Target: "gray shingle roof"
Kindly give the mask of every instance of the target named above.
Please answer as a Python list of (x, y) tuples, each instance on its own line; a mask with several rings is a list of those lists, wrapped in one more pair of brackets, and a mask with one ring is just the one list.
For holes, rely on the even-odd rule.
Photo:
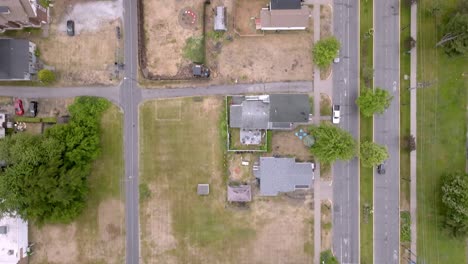
[(260, 168), (257, 174), (260, 181), (260, 194), (264, 196), (275, 196), (282, 192), (290, 192), (295, 190), (297, 185), (303, 187), (312, 185), (313, 171), (311, 163), (296, 163), (294, 158), (284, 158), (262, 157), (260, 159)]
[(235, 105), (231, 105), (230, 110), (230, 126), (235, 128), (254, 129), (268, 129), (269, 109), (269, 105), (261, 101), (244, 101), (241, 106)]
[(29, 41), (22, 39), (0, 39), (0, 79), (25, 79), (25, 73), (29, 73)]
[(228, 201), (235, 202), (250, 202), (251, 200), (251, 186), (249, 185), (241, 185), (239, 186), (229, 186), (227, 187)]
[(299, 9), (301, 6), (301, 0), (271, 0), (271, 9)]
[(310, 112), (310, 108), (309, 99), (307, 95), (303, 94), (274, 94), (270, 96), (270, 121), (273, 122), (308, 122)]

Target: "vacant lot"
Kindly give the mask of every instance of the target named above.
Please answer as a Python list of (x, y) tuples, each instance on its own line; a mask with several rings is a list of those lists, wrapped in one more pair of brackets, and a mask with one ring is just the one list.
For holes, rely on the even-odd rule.
[[(112, 84), (117, 82), (116, 76), (111, 76), (114, 72), (114, 61), (122, 62), (123, 43), (118, 43), (115, 26), (120, 26), (120, 18), (122, 14), (122, 0), (110, 1), (95, 1), (69, 0), (67, 1), (54, 1), (54, 6), (51, 10), (52, 15), (50, 28), (45, 32), (46, 37), (38, 36), (31, 40), (37, 44), (40, 51), (40, 58), (48, 65), (56, 68), (59, 78), (58, 85), (71, 85)], [(70, 19), (75, 21), (75, 36), (71, 37), (66, 35), (66, 22)]]
[(245, 35), (262, 34), (261, 31), (256, 31), (255, 18), (259, 18), (261, 9), (266, 7), (269, 2), (268, 0), (247, 0), (249, 1), (241, 0), (236, 0), (234, 8), (234, 26), (237, 33), (241, 35)]
[(30, 223), (30, 242), (35, 243), (34, 254), (30, 259), (30, 263), (48, 263), (52, 264), (65, 263), (123, 263), (125, 254), (124, 207), (120, 180), (123, 173), (122, 140), (122, 115), (117, 107), (113, 106), (102, 117), (101, 133), (102, 152), (100, 157), (95, 162), (93, 171), (89, 179), (90, 188), (87, 207), (79, 218), (71, 224), (65, 225), (46, 225), (40, 228)]
[[(183, 48), (188, 38), (193, 37), (202, 37), (202, 22), (203, 0), (190, 0), (181, 2), (174, 0), (167, 1), (151, 0), (143, 0), (144, 10), (144, 17), (145, 39), (147, 62), (147, 70), (154, 75), (173, 76), (177, 74), (182, 67), (191, 64), (189, 60), (183, 58)], [(179, 17), (181, 12), (188, 10), (195, 12), (194, 24), (185, 27), (181, 22)]]
[[(304, 263), (312, 261), (312, 226), (310, 220), (313, 215), (310, 205), (310, 199), (295, 201), (282, 197), (257, 199), (244, 209), (226, 208), (226, 195), (227, 167), (223, 167), (223, 157), (219, 127), (219, 118), (223, 111), (221, 98), (204, 98), (202, 102), (190, 99), (183, 99), (146, 102), (141, 108), (142, 137), (140, 143), (142, 154), (142, 165), (141, 182), (149, 186), (151, 193), (150, 197), (141, 201), (140, 213), (141, 217), (141, 251), (144, 263)], [(210, 194), (203, 197), (196, 195), (197, 183), (210, 183)], [(165, 113), (167, 120), (158, 115), (161, 111)], [(177, 115), (180, 120), (174, 120)]]
[(418, 262), (433, 263), (466, 263), (467, 248), (465, 240), (452, 238), (442, 229), (443, 223), (441, 203), (441, 176), (446, 173), (465, 170), (466, 160), (466, 113), (468, 80), (466, 66), (466, 57), (448, 57), (441, 48), (435, 48), (434, 44), (442, 38), (441, 18), (452, 15), (446, 11), (457, 9), (458, 1), (453, 0), (440, 2), (432, 0), (418, 2), (418, 10), (430, 10), (437, 5), (441, 17), (434, 16), (427, 12), (420, 11), (418, 18), (418, 82), (430, 82), (436, 80), (438, 81), (428, 89), (418, 89), (417, 124), (417, 188), (418, 210), (417, 219), (418, 223), (417, 244)]
[(313, 76), (312, 56), (310, 50), (313, 38), (311, 34), (306, 32), (268, 34), (262, 37), (248, 38), (250, 37), (237, 37), (231, 42), (226, 43), (218, 57), (217, 68), (214, 64), (212, 67), (218, 74), (219, 78), (225, 80), (236, 80), (240, 82), (268, 82), (290, 80), (312, 80)]

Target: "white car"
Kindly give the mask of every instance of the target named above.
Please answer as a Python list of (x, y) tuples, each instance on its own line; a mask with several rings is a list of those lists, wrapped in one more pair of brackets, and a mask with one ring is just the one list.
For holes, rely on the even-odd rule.
[(331, 110), (333, 110), (332, 123), (334, 124), (338, 124), (340, 121), (340, 106), (338, 105), (333, 105), (333, 109)]

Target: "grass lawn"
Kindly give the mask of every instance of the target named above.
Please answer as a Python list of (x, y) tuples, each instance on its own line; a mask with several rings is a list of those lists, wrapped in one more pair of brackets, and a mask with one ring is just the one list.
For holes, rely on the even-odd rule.
[[(373, 207), (373, 169), (360, 166), (360, 210), (361, 208), (360, 237), (361, 263), (365, 264), (369, 264), (373, 263), (373, 215), (369, 214), (368, 211), (363, 209), (367, 206)], [(361, 0), (360, 5), (360, 30), (361, 34), (360, 39), (360, 88), (367, 87), (372, 88), (373, 86), (372, 78), (364, 78), (365, 69), (373, 69), (373, 38), (368, 33), (371, 28), (373, 28), (373, 1), (367, 0)], [(367, 118), (361, 115), (360, 118), (360, 141), (373, 141), (373, 118)]]
[(464, 239), (455, 239), (449, 236), (443, 229), (443, 221), (441, 203), (440, 178), (445, 173), (455, 171), (464, 171), (466, 162), (466, 110), (468, 79), (466, 75), (467, 57), (448, 57), (441, 48), (435, 48), (435, 44), (442, 36), (441, 27), (443, 23), (441, 18), (427, 12), (438, 3), (442, 17), (448, 16), (446, 9), (456, 10), (458, 1), (452, 0), (443, 1), (429, 0), (418, 2), (418, 82), (431, 82), (437, 80), (435, 84), (429, 87), (418, 90), (417, 158), (417, 176), (418, 222), (417, 245), (418, 263), (466, 263), (466, 243)]
[[(220, 117), (224, 114), (223, 99), (214, 97), (196, 101), (191, 98), (179, 99), (180, 104), (166, 104), (167, 100), (145, 102), (140, 108), (141, 132), (140, 142), (141, 150), (141, 183), (148, 186), (150, 196), (140, 202), (141, 254), (143, 263), (258, 263), (262, 261), (284, 263), (291, 259), (292, 263), (312, 262), (311, 247), (313, 249), (310, 219), (313, 215), (310, 204), (302, 203), (300, 205), (289, 203), (285, 197), (262, 198), (256, 199), (246, 207), (234, 207), (226, 202), (226, 176), (220, 127)], [(162, 110), (171, 118), (170, 111), (180, 113), (180, 121), (157, 118), (155, 109)], [(206, 196), (197, 196), (197, 187), (199, 183), (210, 183), (210, 194)]]
[(124, 173), (122, 135), (123, 128), (122, 124), (123, 116), (118, 107), (112, 105), (103, 115), (101, 125), (101, 155), (94, 163), (92, 172), (88, 179), (90, 187), (87, 206), (81, 215), (73, 223), (66, 225), (45, 225), (41, 228), (30, 223), (30, 241), (38, 243), (34, 248), (34, 255), (30, 258), (30, 263), (123, 263), (125, 256), (124, 205), (124, 194), (121, 184), (121, 178)]

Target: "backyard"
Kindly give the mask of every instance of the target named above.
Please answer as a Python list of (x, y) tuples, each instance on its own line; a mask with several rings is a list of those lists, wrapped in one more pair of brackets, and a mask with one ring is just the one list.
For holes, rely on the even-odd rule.
[(101, 125), (101, 142), (102, 148), (100, 157), (95, 161), (92, 172), (88, 179), (90, 187), (87, 206), (80, 216), (72, 223), (64, 225), (47, 224), (41, 227), (30, 223), (29, 234), (29, 241), (36, 244), (32, 247), (34, 253), (30, 258), (30, 263), (34, 264), (49, 263), (57, 264), (62, 263), (123, 263), (125, 255), (124, 200), (121, 179), (124, 169), (122, 151), (122, 114), (116, 106), (112, 106), (103, 114)]
[[(465, 170), (466, 162), (466, 110), (468, 79), (466, 69), (466, 57), (448, 57), (441, 47), (437, 48), (435, 46), (442, 36), (441, 28), (442, 18), (452, 15), (446, 11), (456, 9), (459, 2), (455, 0), (441, 1), (429, 0), (418, 2), (418, 36), (417, 40), (418, 54), (418, 82), (428, 82), (433, 84), (425, 88), (417, 90), (417, 155), (417, 226), (417, 247), (418, 263), (466, 263), (466, 241), (462, 239), (456, 239), (450, 236), (443, 228), (443, 221), (441, 203), (441, 176), (445, 173)], [(440, 11), (434, 15), (429, 12), (435, 7)]]
[[(102, 84), (115, 84), (119, 81), (115, 73), (115, 67), (114, 62), (123, 62), (123, 44), (116, 36), (116, 26), (120, 26), (120, 20), (122, 13), (122, 0), (114, 1), (98, 1), (68, 0), (66, 1), (54, 1), (54, 5), (51, 9), (51, 23), (49, 27), (44, 27), (42, 34), (33, 34), (31, 40), (36, 43), (40, 53), (40, 58), (46, 64), (56, 68), (58, 79), (56, 85), (64, 86)], [(75, 37), (67, 36), (65, 22), (70, 19), (75, 21)]]
[[(142, 126), (140, 144), (142, 161), (141, 168), (141, 184), (148, 186), (150, 194), (140, 200), (141, 238), (141, 250), (142, 260), (147, 263), (303, 263), (312, 261), (312, 219), (311, 197), (305, 200), (297, 200), (283, 196), (268, 198), (254, 198), (253, 202), (238, 208), (226, 205), (226, 184), (229, 165), (223, 162), (223, 143), (219, 130), (219, 119), (223, 113), (223, 98), (205, 98), (201, 100), (193, 98), (169, 100), (149, 101), (141, 106), (140, 118)], [(197, 187), (199, 183), (210, 183), (210, 192), (208, 196), (197, 196)], [(167, 121), (156, 114), (161, 112), (174, 114), (165, 114)], [(246, 156), (242, 159), (252, 158)]]

